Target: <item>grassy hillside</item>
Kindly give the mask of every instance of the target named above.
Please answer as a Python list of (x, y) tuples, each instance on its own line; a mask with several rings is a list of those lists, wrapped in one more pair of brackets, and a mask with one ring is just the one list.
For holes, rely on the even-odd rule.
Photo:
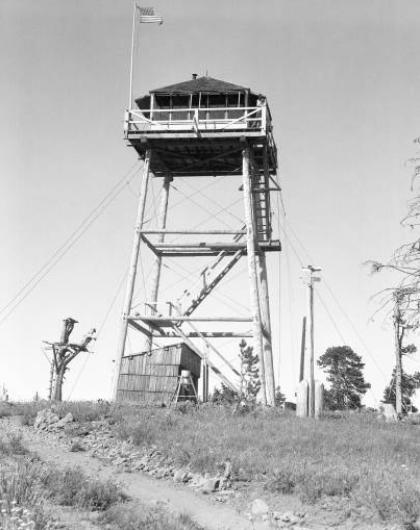
[[(420, 426), (406, 423), (386, 424), (369, 413), (357, 413), (325, 417), (321, 420), (301, 419), (277, 409), (258, 409), (248, 414), (237, 414), (230, 408), (213, 406), (187, 407), (176, 410), (172, 409), (100, 404), (67, 403), (59, 406), (61, 416), (70, 410), (78, 421), (85, 421), (106, 418), (120, 438), (129, 439), (136, 445), (144, 447), (156, 447), (179, 466), (187, 466), (193, 471), (216, 473), (227, 459), (231, 460), (234, 481), (261, 483), (267, 493), (297, 495), (303, 502), (313, 504), (337, 501), (351, 513), (360, 510), (369, 510), (384, 521), (393, 521), (409, 525), (420, 518)], [(28, 422), (35, 412), (26, 408), (25, 414)]]

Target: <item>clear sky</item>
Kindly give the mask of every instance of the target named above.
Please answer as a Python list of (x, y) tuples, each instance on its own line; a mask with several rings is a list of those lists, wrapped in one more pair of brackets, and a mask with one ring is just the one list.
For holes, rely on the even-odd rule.
[[(403, 163), (415, 153), (412, 140), (420, 134), (419, 111), (420, 76), (418, 67), (420, 3), (416, 0), (218, 0), (155, 0), (154, 7), (165, 19), (164, 25), (142, 25), (136, 64), (135, 93), (141, 94), (153, 88), (189, 79), (192, 71), (250, 87), (255, 91), (266, 94), (272, 111), (279, 154), (279, 173), (283, 189), (288, 235), (305, 264), (310, 260), (323, 269), (323, 281), (316, 287), (338, 328), (339, 334), (319, 299), (316, 303), (316, 349), (319, 356), (328, 346), (346, 343), (364, 357), (367, 379), (374, 386), (368, 402), (380, 397), (394, 361), (391, 327), (380, 319), (368, 322), (377, 307), (369, 298), (394, 280), (385, 274), (372, 278), (362, 263), (369, 259), (386, 259), (401, 242), (413, 236), (399, 226), (410, 197), (410, 171)], [(136, 163), (135, 153), (125, 145), (122, 132), (123, 113), (127, 104), (132, 5), (130, 1), (100, 0), (61, 2), (54, 0), (2, 0), (0, 7), (0, 63), (2, 67), (0, 138), (1, 191), (0, 196), (0, 307), (4, 307), (111, 189)], [(0, 326), (0, 377), (14, 398), (31, 398), (36, 391), (45, 396), (48, 383), (48, 366), (41, 350), (41, 341), (58, 339), (62, 318), (70, 315), (79, 320), (76, 336), (95, 326), (102, 329), (93, 355), (75, 360), (63, 394), (76, 399), (109, 397), (122, 300), (119, 287), (128, 264), (139, 183), (138, 173), (58, 264), (45, 277)], [(301, 265), (285, 239), (279, 290), (278, 260), (270, 259), (272, 309), (281, 387), (292, 397), (297, 374), (301, 319), (305, 309), (305, 292), (300, 279)], [(180, 225), (190, 222), (190, 210), (179, 208), (175, 216)], [(419, 356), (405, 363), (408, 370), (419, 369)], [(242, 295), (238, 277), (233, 283), (237, 298)], [(301, 249), (289, 227), (297, 234), (309, 256)], [(331, 297), (330, 287), (348, 319)]]

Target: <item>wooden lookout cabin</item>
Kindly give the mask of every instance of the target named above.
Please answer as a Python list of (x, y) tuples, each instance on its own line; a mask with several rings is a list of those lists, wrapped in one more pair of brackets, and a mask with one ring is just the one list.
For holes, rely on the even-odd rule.
[(151, 163), (150, 169), (156, 175), (187, 176), (233, 174), (241, 174), (242, 168), (241, 150), (243, 146), (240, 142), (241, 138), (252, 142), (255, 147), (255, 162), (263, 172), (263, 148), (266, 142), (270, 143), (268, 162), (270, 170), (277, 168), (277, 155), (272, 133), (271, 114), (265, 97), (254, 93), (248, 88), (209, 77), (198, 77), (194, 74), (191, 80), (152, 90), (145, 96), (136, 99), (138, 110), (127, 111), (125, 123), (125, 136), (143, 159), (145, 157), (147, 146), (158, 148)]
[(126, 401), (159, 404), (169, 404), (177, 388), (178, 380), (182, 370), (187, 370), (191, 373), (191, 377), (195, 388), (197, 390), (201, 367), (201, 358), (184, 343), (178, 343), (136, 354), (124, 357), (123, 356), (118, 385), (117, 396), (118, 401)]

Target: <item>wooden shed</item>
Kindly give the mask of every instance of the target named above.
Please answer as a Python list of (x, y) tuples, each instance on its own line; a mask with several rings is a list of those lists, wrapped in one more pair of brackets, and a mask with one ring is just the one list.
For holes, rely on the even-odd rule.
[(176, 389), (181, 370), (190, 370), (194, 385), (197, 391), (201, 367), (201, 358), (184, 343), (178, 343), (155, 349), (150, 352), (145, 352), (123, 357), (118, 382), (117, 401), (125, 401), (160, 404), (168, 404)]

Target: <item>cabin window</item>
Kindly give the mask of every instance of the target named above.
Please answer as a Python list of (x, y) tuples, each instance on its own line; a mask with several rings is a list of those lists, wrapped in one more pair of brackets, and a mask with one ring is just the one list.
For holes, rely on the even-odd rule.
[(226, 98), (224, 94), (219, 94), (215, 95), (209, 95), (209, 107), (210, 109), (214, 108), (219, 110), (211, 110), (209, 113), (209, 118), (213, 120), (220, 120), (225, 118), (225, 114)]
[(166, 95), (155, 95), (155, 103), (154, 108), (160, 111), (153, 114), (154, 120), (159, 121), (165, 121), (169, 120), (169, 112), (162, 112), (161, 109), (170, 109), (170, 96)]
[[(171, 108), (174, 110), (171, 114), (171, 120), (187, 120), (189, 112), (185, 109), (189, 109), (190, 96), (188, 95), (173, 95), (171, 99)], [(184, 109), (181, 111), (177, 111), (174, 109)]]
[(197, 94), (193, 94), (192, 97), (191, 107), (194, 109), (199, 107), (199, 95)]
[(244, 107), (244, 94), (239, 92), (237, 93), (228, 95), (228, 107), (227, 118), (231, 120), (238, 119), (243, 115), (243, 111), (237, 107)]

